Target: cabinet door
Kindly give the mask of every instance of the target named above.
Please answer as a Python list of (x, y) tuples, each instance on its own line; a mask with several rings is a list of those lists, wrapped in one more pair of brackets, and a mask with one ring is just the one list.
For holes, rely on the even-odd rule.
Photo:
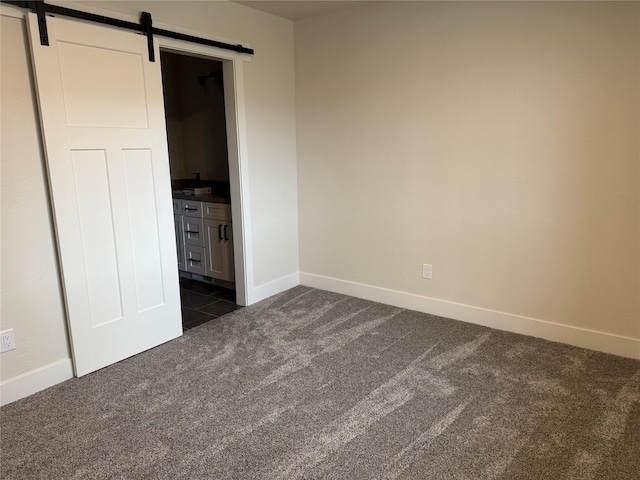
[(177, 252), (178, 268), (180, 270), (186, 270), (185, 253), (184, 233), (183, 226), (183, 219), (182, 215), (174, 215), (174, 221), (176, 241)]
[(204, 276), (207, 275), (205, 249), (201, 247), (186, 245), (185, 249), (186, 257), (186, 270), (189, 272), (199, 274)]
[(206, 242), (207, 266), (207, 275), (213, 278), (224, 280), (230, 280), (229, 273), (229, 259), (228, 240), (225, 240), (225, 225), (227, 232), (227, 239), (230, 231), (230, 223), (222, 221), (205, 219), (204, 224)]

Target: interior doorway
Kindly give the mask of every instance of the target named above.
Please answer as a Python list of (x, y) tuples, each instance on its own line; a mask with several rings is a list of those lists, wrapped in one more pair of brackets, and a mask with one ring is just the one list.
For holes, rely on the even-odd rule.
[(251, 59), (245, 54), (161, 36), (157, 36), (157, 40), (160, 52), (167, 52), (185, 56), (213, 60), (222, 63), (222, 77), (224, 89), (225, 120), (227, 145), (232, 224), (227, 230), (233, 237), (233, 256), (236, 303), (242, 307), (254, 303), (253, 274), (253, 246), (251, 226), (248, 153), (244, 72), (244, 64)]
[(237, 309), (234, 271), (233, 222), (231, 205), (228, 146), (227, 137), (223, 62), (213, 58), (206, 58), (161, 50), (162, 80), (168, 143), (179, 276), (180, 282), (183, 329), (187, 330)]

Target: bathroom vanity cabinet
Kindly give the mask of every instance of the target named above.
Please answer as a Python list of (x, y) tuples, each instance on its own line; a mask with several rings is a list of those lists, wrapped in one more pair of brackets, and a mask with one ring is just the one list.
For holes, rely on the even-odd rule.
[(230, 204), (173, 198), (178, 264), (179, 270), (230, 282), (234, 282), (233, 242)]

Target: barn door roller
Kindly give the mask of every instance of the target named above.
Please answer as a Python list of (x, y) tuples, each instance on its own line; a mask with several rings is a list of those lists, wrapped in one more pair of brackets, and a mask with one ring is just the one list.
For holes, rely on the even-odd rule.
[(149, 57), (150, 62), (155, 62), (155, 54), (153, 40), (153, 35), (152, 18), (150, 12), (142, 12), (140, 20), (141, 25), (145, 30), (148, 45)]
[(28, 2), (36, 5), (34, 5), (38, 20), (40, 39), (41, 45), (49, 46), (48, 36), (48, 32), (47, 30), (45, 5), (43, 1)]
[(41, 45), (49, 46), (49, 42), (46, 21), (46, 14), (60, 15), (112, 26), (123, 28), (146, 34), (149, 52), (149, 60), (155, 63), (153, 36), (157, 35), (238, 52), (253, 55), (255, 50), (239, 45), (235, 45), (153, 27), (152, 17), (150, 12), (142, 12), (139, 24), (109, 17), (85, 12), (55, 5), (48, 4), (43, 1), (28, 1), (0, 0), (0, 2), (31, 10), (37, 14)]

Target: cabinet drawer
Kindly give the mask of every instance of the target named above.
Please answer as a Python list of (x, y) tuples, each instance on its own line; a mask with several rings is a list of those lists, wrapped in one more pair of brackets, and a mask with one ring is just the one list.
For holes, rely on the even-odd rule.
[(208, 219), (212, 219), (226, 221), (231, 221), (231, 211), (230, 204), (216, 203), (202, 202), (202, 214), (203, 218)]
[(204, 247), (203, 219), (183, 216), (183, 227), (185, 242), (185, 244), (190, 245)]
[(185, 200), (181, 200), (181, 206), (182, 210), (181, 213), (185, 216), (195, 217), (202, 218), (202, 202), (198, 201)]
[(186, 247), (186, 270), (189, 272), (196, 273), (202, 275), (206, 275), (205, 252), (203, 247), (199, 247), (188, 245)]

